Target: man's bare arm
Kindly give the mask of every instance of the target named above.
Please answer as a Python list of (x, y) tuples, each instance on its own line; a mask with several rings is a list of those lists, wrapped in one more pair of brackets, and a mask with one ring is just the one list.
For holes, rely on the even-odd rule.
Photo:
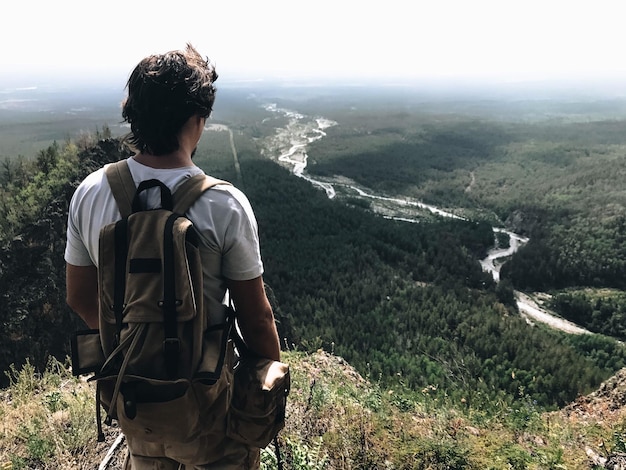
[(266, 296), (262, 276), (252, 280), (240, 281), (227, 280), (227, 286), (234, 303), (237, 314), (237, 320), (244, 340), (249, 348), (258, 355), (275, 360), (280, 360), (280, 345), (272, 309)]
[(98, 285), (98, 279), (97, 268), (94, 266), (77, 266), (66, 263), (66, 300), (69, 307), (77, 313), (82, 318), (89, 328), (99, 329)]

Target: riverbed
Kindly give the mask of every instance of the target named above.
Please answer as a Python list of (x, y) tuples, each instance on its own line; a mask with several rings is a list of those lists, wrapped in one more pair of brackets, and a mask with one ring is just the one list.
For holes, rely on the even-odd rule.
[[(265, 109), (288, 119), (287, 125), (278, 129), (275, 135), (265, 141), (265, 152), (268, 157), (274, 159), (291, 170), (293, 174), (324, 190), (329, 198), (336, 198), (337, 191), (336, 186), (341, 186), (343, 191), (349, 190), (356, 197), (366, 199), (375, 203), (374, 210), (391, 219), (404, 221), (410, 223), (419, 223), (421, 213), (425, 211), (443, 217), (463, 218), (449, 209), (445, 210), (410, 198), (403, 197), (399, 198), (376, 194), (367, 188), (361, 187), (344, 177), (339, 177), (320, 179), (313, 178), (305, 172), (308, 162), (307, 147), (313, 142), (326, 136), (325, 130), (338, 124), (332, 120), (320, 117), (313, 118), (297, 112), (279, 107), (274, 104), (267, 104)], [(528, 238), (500, 227), (494, 227), (494, 246), (484, 259), (478, 261), (484, 270), (492, 275), (496, 282), (500, 282), (500, 268), (516, 251), (529, 242)], [(553, 328), (572, 334), (586, 334), (591, 332), (555, 315), (532, 298), (537, 294), (532, 295), (516, 291), (516, 302), (521, 315), (531, 324), (538, 322), (546, 324)], [(496, 231), (506, 233), (510, 241), (508, 247), (498, 248), (495, 235)]]

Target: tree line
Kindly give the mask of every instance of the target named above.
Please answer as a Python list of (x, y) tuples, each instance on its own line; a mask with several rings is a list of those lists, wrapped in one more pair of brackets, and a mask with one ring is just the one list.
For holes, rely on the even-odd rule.
[(290, 316), (294, 337), (288, 339), (300, 345), (333, 349), (364, 373), (396, 385), (400, 381), (414, 391), (433, 386), (444, 393), (475, 400), (493, 399), (503, 394), (510, 398), (527, 395), (544, 405), (562, 404), (591, 389), (624, 364), (624, 352), (609, 340), (595, 339), (594, 347), (607, 351), (606, 355), (592, 355), (587, 345), (555, 332), (529, 327), (517, 313), (510, 286), (498, 287), (481, 269), (476, 257), (494, 243), (493, 233), (486, 224), (445, 219), (431, 223), (411, 224), (388, 220), (367, 211), (327, 199), (325, 194), (270, 162), (257, 160), (242, 163), (245, 186), (259, 220), (262, 248), (266, 265), (265, 279), (272, 287), (283, 312)]
[[(531, 241), (521, 249), (502, 267), (501, 278), (518, 290), (550, 292), (570, 288), (607, 288), (626, 289), (626, 192), (623, 181), (626, 170), (623, 147), (626, 140), (623, 119), (570, 123), (566, 121), (512, 122), (478, 119), (470, 116), (452, 115), (447, 117), (422, 115), (415, 111), (405, 113), (401, 122), (390, 117), (360, 128), (356, 117), (342, 115), (343, 125), (330, 128), (327, 137), (311, 145), (309, 171), (324, 176), (341, 175), (354, 179), (358, 184), (394, 195), (408, 195), (439, 206), (460, 208), (529, 237)], [(601, 328), (604, 333), (619, 337), (620, 327)], [(617, 309), (607, 325), (619, 325), (619, 309)], [(586, 318), (585, 324), (595, 321)]]

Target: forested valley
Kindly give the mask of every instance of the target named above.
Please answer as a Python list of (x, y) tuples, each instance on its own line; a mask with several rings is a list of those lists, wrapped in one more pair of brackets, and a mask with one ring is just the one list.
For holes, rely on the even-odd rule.
[[(338, 125), (328, 129), (328, 137), (312, 144), (308, 171), (321, 178), (347, 177), (361, 185), (388, 194), (409, 196), (451, 210), (475, 220), (486, 220), (494, 226), (504, 227), (531, 238), (502, 268), (500, 277), (517, 290), (552, 293), (580, 291), (579, 299), (587, 288), (599, 291), (589, 297), (587, 312), (598, 311), (597, 303), (602, 304), (602, 320), (597, 312), (592, 319), (580, 314), (580, 309), (558, 308), (559, 314), (602, 334), (623, 338), (622, 313), (626, 307), (620, 293), (626, 286), (626, 131), (623, 100), (586, 100), (562, 102), (548, 100), (497, 102), (452, 102), (435, 107), (409, 100), (393, 109), (370, 103), (370, 113), (348, 108), (327, 115), (338, 122), (350, 122), (350, 127)], [(381, 120), (372, 119), (379, 112)]]
[[(381, 193), (414, 197), (460, 212), (465, 220), (433, 217), (416, 224), (390, 220), (374, 213), (368, 205), (348, 197), (330, 198), (303, 179), (296, 178), (261, 151), (261, 140), (274, 132), (272, 116), (258, 109), (246, 119), (221, 116), (235, 131), (234, 142), (239, 153), (240, 173), (234, 170), (227, 132), (208, 132), (196, 158), (199, 165), (216, 176), (234, 181), (248, 196), (258, 217), (266, 281), (272, 294), (284, 348), (313, 351), (321, 347), (345, 358), (369, 379), (393, 386), (402, 393), (444, 397), (469, 407), (481, 407), (495, 400), (507, 403), (530, 400), (545, 408), (560, 406), (589, 391), (626, 364), (624, 348), (608, 336), (624, 335), (618, 319), (624, 310), (624, 298), (614, 293), (608, 301), (596, 290), (579, 301), (580, 287), (620, 289), (623, 285), (623, 189), (618, 183), (624, 160), (620, 121), (534, 123), (450, 115), (435, 119), (412, 106), (384, 103), (387, 108), (353, 110), (349, 103), (322, 109), (323, 102), (300, 100), (281, 102), (315, 116), (318, 111), (339, 124), (327, 130), (327, 137), (311, 144), (308, 171), (322, 178), (344, 177)], [(6, 159), (2, 177), (2, 251), (0, 255), (0, 297), (2, 369), (29, 359), (43, 368), (49, 354), (65, 357), (70, 331), (79, 325), (64, 303), (64, 229), (66, 206), (76, 185), (91, 170), (124, 156), (116, 139), (95, 139), (92, 145), (54, 144), (31, 159)], [(570, 335), (528, 324), (517, 312), (512, 288), (553, 292), (555, 307), (563, 316), (577, 315), (576, 320), (603, 335)], [(494, 243), (492, 225), (506, 226), (530, 237), (530, 242), (504, 265), (500, 284), (482, 270), (478, 261)], [(586, 302), (590, 307), (570, 308)]]
[(475, 260), (494, 241), (488, 224), (448, 220), (425, 224), (395, 222), (326, 198), (323, 193), (288, 175), (286, 171), (269, 162), (255, 161), (243, 166), (246, 189), (257, 210), (267, 267), (266, 280), (276, 294), (281, 313), (286, 314), (294, 336), (289, 341), (306, 348), (323, 347), (342, 356), (371, 378), (391, 384), (401, 383), (409, 390), (452, 395), (478, 406), (496, 398), (511, 400), (529, 397), (544, 406), (563, 405), (625, 365), (624, 350), (613, 341), (597, 336), (568, 337), (564, 334), (540, 328), (531, 328), (517, 313), (507, 285), (496, 285)]

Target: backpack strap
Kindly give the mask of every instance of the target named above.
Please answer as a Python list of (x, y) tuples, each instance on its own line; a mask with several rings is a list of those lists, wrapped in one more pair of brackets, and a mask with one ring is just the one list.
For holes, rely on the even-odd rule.
[(105, 167), (105, 173), (122, 218), (128, 217), (132, 212), (132, 202), (136, 192), (136, 187), (126, 160), (121, 160)]
[(194, 202), (206, 191), (216, 185), (221, 184), (231, 185), (230, 183), (212, 177), (207, 175), (195, 175), (182, 183), (173, 195), (174, 203), (173, 212), (179, 214), (185, 214)]
[[(122, 218), (129, 216), (132, 212), (133, 202), (137, 189), (125, 159), (105, 166), (105, 173)], [(206, 191), (216, 185), (221, 184), (231, 185), (228, 182), (211, 177), (207, 175), (195, 175), (181, 184), (173, 196), (174, 200), (173, 212), (180, 214), (185, 214), (191, 205)]]

